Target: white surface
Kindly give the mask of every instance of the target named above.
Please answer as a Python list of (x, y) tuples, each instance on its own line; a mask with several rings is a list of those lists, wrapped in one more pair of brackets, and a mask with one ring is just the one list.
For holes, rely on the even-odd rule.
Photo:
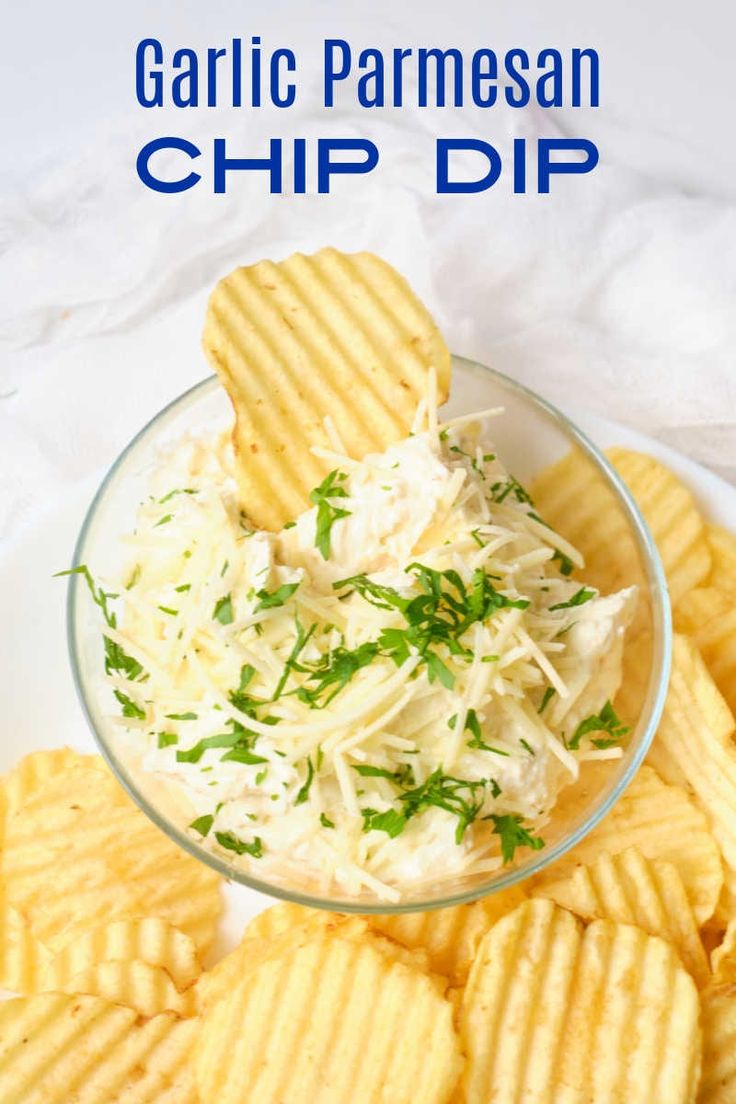
[[(69, 563), (76, 536), (96, 486), (105, 472), (101, 471), (58, 501), (41, 522), (24, 533), (5, 560), (3, 575), (5, 630), (0, 636), (0, 670), (13, 672), (3, 689), (3, 724), (0, 734), (0, 772), (7, 769), (24, 753), (34, 749), (68, 744), (80, 750), (94, 750), (94, 743), (77, 701), (68, 664), (65, 630), (66, 583), (51, 576)], [(620, 444), (650, 452), (669, 464), (690, 486), (710, 518), (736, 531), (736, 489), (663, 445), (619, 425), (571, 409), (579, 425), (602, 447)], [(225, 946), (239, 934), (243, 921), (270, 903), (270, 899), (242, 887), (228, 886), (223, 941)]]

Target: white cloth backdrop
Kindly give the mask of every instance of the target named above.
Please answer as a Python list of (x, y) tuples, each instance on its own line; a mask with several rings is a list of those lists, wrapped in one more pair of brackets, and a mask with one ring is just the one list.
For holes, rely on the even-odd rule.
[[(476, 136), (492, 140), (507, 157), (513, 135), (554, 134), (550, 120), (532, 112), (462, 112), (316, 113), (297, 107), (290, 112), (224, 114), (204, 111), (188, 116), (131, 117), (66, 162), (55, 162), (2, 200), (0, 211), (0, 461), (0, 538), (8, 539), (38, 517), (48, 501), (110, 462), (133, 434), (161, 405), (209, 372), (198, 343), (207, 292), (217, 278), (238, 263), (332, 244), (346, 250), (373, 248), (405, 272), (433, 311), (453, 350), (496, 366), (562, 405), (580, 405), (656, 436), (734, 481), (736, 470), (736, 205), (671, 189), (602, 160), (593, 176), (553, 178), (551, 196), (514, 196), (505, 178), (487, 194), (438, 197), (434, 194), (434, 136)], [(157, 195), (144, 188), (134, 173), (135, 152), (151, 136), (180, 132), (211, 150), (211, 136), (226, 135), (233, 155), (263, 155), (270, 135), (366, 134), (381, 148), (381, 166), (369, 177), (342, 178), (331, 196), (269, 196), (262, 174), (233, 176), (227, 196), (213, 196), (209, 179), (182, 196)]]

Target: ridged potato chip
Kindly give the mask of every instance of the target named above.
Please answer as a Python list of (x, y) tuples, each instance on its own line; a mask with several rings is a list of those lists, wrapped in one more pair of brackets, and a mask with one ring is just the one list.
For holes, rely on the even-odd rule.
[(483, 936), (496, 921), (516, 907), (527, 897), (520, 887), (514, 886), (472, 903), (441, 909), (385, 915), (371, 915), (367, 919), (371, 927), (411, 948), (427, 951), (429, 958), (429, 969), (449, 978), (454, 985), (463, 985), (478, 946)]
[(651, 935), (659, 936), (672, 944), (700, 988), (710, 980), (710, 969), (693, 911), (678, 871), (671, 863), (660, 860), (647, 860), (636, 847), (615, 855), (601, 853), (590, 865), (578, 867), (566, 882), (558, 882), (546, 892), (542, 888), (540, 895), (549, 897), (584, 920), (605, 919), (634, 925)]
[(47, 948), (34, 937), (18, 911), (8, 902), (4, 888), (0, 884), (0, 988), (19, 993), (28, 994), (36, 992), (41, 988), (43, 975), (52, 956)]
[(613, 492), (599, 471), (579, 449), (573, 449), (563, 459), (547, 468), (537, 476), (531, 486), (531, 494), (538, 512), (544, 520), (578, 549), (585, 559), (585, 580), (603, 593), (610, 593), (633, 583), (641, 584), (644, 580), (640, 561), (627, 519)]
[(716, 684), (732, 712), (736, 710), (736, 589), (731, 593), (712, 587), (702, 587), (691, 591), (682, 598), (675, 611), (675, 628), (691, 637), (698, 648)]
[(467, 1061), (463, 1082), (466, 1104), (586, 1104), (608, 1101), (632, 1104), (692, 1104), (700, 1066), (699, 1005), (695, 985), (668, 944), (631, 926), (596, 920), (583, 932), (573, 916), (548, 901), (533, 899), (499, 921), (483, 939), (468, 980), (461, 1015), (461, 1037)]
[(555, 896), (557, 883), (567, 880), (576, 865), (593, 863), (601, 852), (617, 855), (634, 846), (647, 858), (668, 860), (678, 869), (699, 925), (704, 923), (714, 914), (724, 882), (723, 868), (718, 846), (709, 829), (706, 817), (681, 787), (666, 785), (651, 767), (643, 766), (626, 791), (598, 826), (574, 848), (555, 862), (553, 866), (535, 879), (536, 892), (544, 887), (547, 896)]
[(82, 766), (107, 771), (103, 760), (98, 756), (80, 754), (67, 747), (59, 748), (32, 752), (25, 756), (6, 774), (0, 777), (0, 846), (5, 834), (5, 822), (45, 781), (71, 766)]
[(416, 969), (387, 959), (370, 941), (344, 939), (338, 933), (315, 932), (301, 945), (265, 961), (205, 1013), (195, 1051), (196, 1076), (201, 1098), (221, 1104), (243, 1104), (247, 1101), (277, 1101), (281, 1104), (367, 1104), (446, 1104), (461, 1071), (462, 1061), (452, 1021), (452, 1006), (438, 992), (432, 981)]
[(295, 254), (277, 263), (267, 260), (235, 270), (217, 284), (209, 301), (203, 337), (204, 352), (230, 395), (237, 416), (234, 435), (241, 500), (248, 516), (258, 527), (277, 530), (308, 507), (309, 492), (336, 466), (312, 454), (312, 446), (332, 447), (324, 422), (328, 416), (351, 457), (358, 459), (371, 452), (379, 452), (409, 434), (419, 400), (427, 395), (431, 369), (435, 369), (440, 403), (449, 391), (450, 354), (435, 324), (404, 278), (387, 263), (370, 253), (345, 254), (329, 247), (313, 255)]
[[(317, 931), (338, 932), (341, 938), (368, 942), (389, 960), (401, 962), (430, 975), (430, 961), (428, 953), (422, 948), (410, 949), (370, 929), (367, 918), (356, 916), (346, 916), (286, 903), (267, 910), (254, 920), (271, 912), (275, 915), (256, 927), (259, 932), (267, 931), (269, 935), (253, 934), (254, 922), (248, 925), (240, 944), (200, 978), (196, 988), (197, 1007), (202, 1011), (225, 997), (240, 980), (264, 961), (283, 954), (301, 944)], [(432, 980), (441, 993), (447, 989), (447, 979), (432, 973)], [(302, 918), (300, 923), (297, 914), (290, 910), (300, 910)], [(288, 927), (282, 923), (290, 914)]]
[(733, 740), (734, 720), (711, 678), (696, 647), (687, 637), (675, 633), (673, 645), (673, 671), (665, 713), (648, 755), (650, 761), (665, 779), (681, 783), (687, 788), (706, 817), (723, 857), (725, 884), (716, 919), (725, 924), (736, 912), (736, 745)]
[(711, 552), (712, 562), (711, 571), (707, 581), (707, 586), (716, 588), (736, 596), (736, 535), (719, 526), (709, 524), (706, 529), (706, 534)]
[(703, 1051), (703, 1071), (697, 1100), (698, 1104), (736, 1104), (736, 986), (723, 990), (717, 990), (703, 995), (702, 1004)]
[(167, 1012), (142, 1024), (134, 1010), (109, 1003), (96, 997), (43, 994), (0, 1003), (0, 1084), (2, 1088), (2, 1104), (192, 1104), (198, 1104), (189, 1058), (197, 1028), (196, 1020), (183, 1021)]
[(711, 568), (711, 554), (706, 535), (705, 523), (690, 491), (669, 469), (651, 457), (625, 449), (614, 448), (607, 450), (607, 455), (627, 485), (646, 520), (661, 556), (673, 605), (689, 590), (700, 585), (707, 578)]
[(180, 993), (165, 969), (139, 960), (118, 961), (103, 961), (89, 966), (58, 986), (58, 991), (74, 994), (86, 994), (100, 997), (112, 1003), (120, 1004), (133, 1009), (147, 1018), (169, 1010), (183, 1017), (193, 1015), (194, 1002), (191, 990)]
[(109, 920), (157, 915), (191, 936), (201, 951), (210, 944), (221, 907), (218, 876), (172, 843), (130, 800), (110, 774), (76, 765), (45, 781), (9, 821), (1, 862), (9, 902), (19, 911), (37, 939), (56, 952), (79, 933)]
[(149, 917), (138, 919), (125, 919), (112, 922), (82, 933), (50, 958), (43, 973), (44, 987), (48, 990), (62, 989), (76, 975), (95, 965), (106, 962), (139, 961), (163, 968), (181, 991), (187, 988), (200, 976), (201, 968), (193, 940), (161, 918)]
[(728, 925), (721, 941), (711, 952), (711, 965), (713, 976), (713, 985), (717, 986), (729, 984), (736, 984), (736, 918), (732, 918)]

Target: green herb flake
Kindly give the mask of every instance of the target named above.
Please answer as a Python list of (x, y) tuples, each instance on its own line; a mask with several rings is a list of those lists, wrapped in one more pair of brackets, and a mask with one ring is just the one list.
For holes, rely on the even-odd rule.
[(157, 735), (157, 745), (159, 749), (163, 749), (169, 746), (176, 745), (178, 742), (178, 737), (176, 734), (167, 732), (159, 732)]
[(215, 837), (219, 845), (226, 850), (232, 851), (239, 855), (247, 854), (254, 858), (262, 858), (263, 850), (262, 840), (257, 836), (250, 842), (242, 841), (231, 832), (215, 832)]
[(607, 746), (611, 746), (619, 741), (630, 732), (630, 727), (624, 724), (614, 711), (611, 701), (607, 701), (599, 713), (590, 716), (581, 721), (567, 746), (571, 750), (579, 750), (581, 739), (593, 732), (604, 732), (608, 734)]
[(171, 522), (173, 518), (173, 514), (166, 514), (159, 519), (154, 525), (153, 527), (159, 527), (167, 524)]
[(227, 594), (219, 599), (216, 603), (213, 611), (212, 618), (224, 626), (231, 624), (234, 619), (232, 600), (231, 594)]
[(211, 828), (214, 821), (214, 816), (210, 814), (206, 815), (203, 815), (195, 819), (188, 827), (198, 832), (203, 837), (207, 836)]
[(368, 808), (360, 810), (363, 817), (363, 831), (367, 832), (373, 830), (382, 831), (388, 834), (390, 838), (396, 838), (404, 829), (408, 819), (404, 814), (392, 809), (381, 812)]
[(197, 720), (199, 716), (195, 713), (190, 711), (189, 712), (179, 713), (174, 713), (165, 715), (166, 719), (170, 719), (180, 721), (184, 721)]
[(296, 583), (284, 583), (275, 590), (271, 592), (265, 589), (257, 591), (255, 597), (259, 600), (254, 608), (254, 614), (263, 610), (282, 607), (286, 602), (296, 591), (300, 585), (298, 581)]
[(332, 829), (336, 828), (334, 822), (323, 812), (319, 816), (320, 824), (325, 828)]
[(325, 560), (329, 559), (331, 554), (331, 533), (333, 525), (337, 520), (350, 516), (351, 511), (336, 507), (329, 499), (339, 499), (348, 497), (348, 492), (341, 484), (347, 480), (347, 474), (335, 469), (325, 478), (321, 484), (310, 492), (310, 501), (317, 506), (317, 513), (315, 537), (315, 545)]
[(597, 596), (597, 591), (582, 587), (567, 601), (555, 604), (549, 607), (549, 611), (554, 611), (578, 607), (586, 603)]
[(535, 836), (523, 826), (522, 817), (514, 815), (498, 815), (492, 814), (490, 818), (493, 823), (493, 833), (500, 836), (502, 857), (505, 864), (511, 863), (518, 847), (527, 847), (535, 851), (541, 850), (545, 845), (544, 841), (541, 837)]
[(162, 605), (158, 605), (158, 609), (162, 612), (170, 616), (178, 616), (179, 611), (176, 609)]
[(560, 565), (559, 569), (561, 574), (566, 577), (570, 576), (574, 570), (574, 563), (569, 557), (558, 549), (555, 549), (552, 559), (553, 561), (558, 560)]
[(140, 719), (145, 719), (147, 713), (121, 690), (115, 689), (113, 694), (122, 707), (122, 715), (127, 718)]
[(314, 777), (315, 771), (310, 757), (307, 757), (307, 775), (305, 781), (298, 792), (295, 801), (295, 805), (299, 805), (307, 802), (310, 790)]
[(540, 716), (543, 713), (550, 701), (556, 692), (555, 688), (549, 685), (545, 690), (537, 712)]

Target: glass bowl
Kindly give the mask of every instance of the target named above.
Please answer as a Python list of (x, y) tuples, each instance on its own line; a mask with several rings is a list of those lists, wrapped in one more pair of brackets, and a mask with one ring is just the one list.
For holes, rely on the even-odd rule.
[[(506, 412), (492, 423), (493, 442), (507, 470), (528, 486), (539, 473), (567, 456), (607, 500), (628, 545), (627, 568), (617, 584), (639, 583), (642, 596), (635, 629), (639, 645), (632, 663), (635, 704), (632, 714), (632, 693), (627, 693), (632, 728), (621, 759), (582, 765), (580, 780), (564, 790), (545, 829), (546, 848), (494, 873), (443, 880), (402, 897), (395, 905), (366, 892), (351, 897), (338, 890), (325, 895), (306, 874), (300, 883), (261, 878), (214, 853), (187, 834), (188, 817), (180, 796), (140, 768), (123, 743), (110, 715), (109, 688), (104, 684), (100, 617), (81, 576), (70, 576), (68, 598), (68, 638), (73, 672), (82, 707), (101, 752), (125, 789), (154, 823), (177, 844), (231, 880), (273, 896), (316, 907), (352, 912), (399, 912), (458, 904), (498, 891), (547, 868), (585, 836), (611, 808), (631, 780), (646, 753), (660, 718), (668, 683), (671, 645), (671, 616), (662, 566), (648, 529), (623, 482), (599, 450), (565, 416), (540, 397), (504, 375), (457, 355), (453, 360), (452, 396), (442, 414), (452, 417), (502, 405)], [(94, 575), (113, 577), (124, 555), (120, 537), (130, 528), (161, 449), (186, 435), (225, 429), (233, 420), (229, 400), (215, 377), (209, 377), (172, 402), (141, 430), (112, 466), (89, 507), (74, 553), (74, 564), (87, 564)], [(584, 572), (585, 581), (596, 581)]]

